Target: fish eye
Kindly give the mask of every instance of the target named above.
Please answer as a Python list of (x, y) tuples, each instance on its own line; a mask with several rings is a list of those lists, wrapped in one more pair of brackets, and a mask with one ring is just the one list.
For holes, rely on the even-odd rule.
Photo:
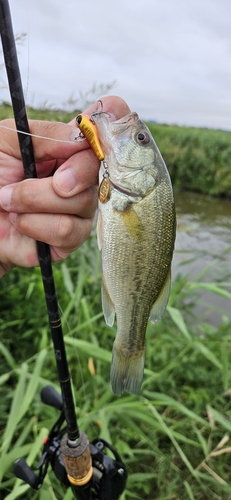
[(150, 140), (150, 139), (149, 135), (145, 132), (140, 132), (137, 134), (137, 138), (138, 142), (142, 143), (143, 144), (147, 144)]

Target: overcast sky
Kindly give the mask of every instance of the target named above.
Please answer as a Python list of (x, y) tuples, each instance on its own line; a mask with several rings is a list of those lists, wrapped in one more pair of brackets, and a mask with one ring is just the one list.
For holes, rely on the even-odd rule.
[[(47, 103), (61, 108), (72, 94), (77, 98), (80, 92), (85, 93), (94, 84), (117, 82), (110, 93), (119, 95), (125, 99), (133, 111), (137, 111), (142, 119), (151, 119), (163, 123), (172, 123), (182, 125), (203, 126), (231, 130), (231, 0), (53, 0), (10, 0), (14, 32), (18, 34), (24, 32), (28, 35), (23, 45), (18, 48), (20, 66), (27, 104), (37, 106)], [(7, 91), (1, 91), (2, 99), (9, 99)]]

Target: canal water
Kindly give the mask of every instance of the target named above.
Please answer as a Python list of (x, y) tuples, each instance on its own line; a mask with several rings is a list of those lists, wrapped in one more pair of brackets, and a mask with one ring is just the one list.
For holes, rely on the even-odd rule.
[[(209, 283), (226, 283), (225, 289), (231, 293), (231, 200), (216, 198), (200, 194), (189, 192), (176, 192), (175, 197), (177, 217), (177, 233), (172, 272), (173, 278), (180, 274), (188, 277), (189, 280), (197, 280)], [(223, 315), (227, 315), (231, 322), (231, 300), (203, 290), (195, 307), (195, 312), (199, 321), (205, 321), (215, 325), (219, 324)], [(198, 276), (208, 266), (210, 267), (203, 276)]]

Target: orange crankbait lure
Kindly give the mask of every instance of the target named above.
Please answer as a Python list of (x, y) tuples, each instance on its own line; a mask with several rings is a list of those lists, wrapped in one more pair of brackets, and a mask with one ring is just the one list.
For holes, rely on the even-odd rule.
[(89, 143), (95, 154), (100, 161), (104, 160), (104, 154), (102, 150), (98, 136), (98, 133), (96, 125), (93, 122), (88, 116), (83, 114), (79, 114), (76, 118), (76, 121), (79, 128)]
[(92, 119), (86, 115), (81, 114), (76, 117), (76, 121), (78, 126), (82, 133), (86, 138), (89, 144), (93, 150), (98, 159), (103, 162), (104, 168), (104, 172), (102, 181), (99, 187), (99, 191), (98, 196), (101, 203), (105, 203), (109, 199), (110, 195), (110, 186), (109, 175), (107, 165), (104, 159), (104, 154), (100, 144), (97, 128)]

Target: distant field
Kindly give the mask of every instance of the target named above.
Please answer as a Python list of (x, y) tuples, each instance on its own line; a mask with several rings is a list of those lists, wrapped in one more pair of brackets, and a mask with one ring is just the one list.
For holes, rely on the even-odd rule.
[[(69, 121), (73, 118), (78, 114), (78, 109), (70, 113), (63, 111), (52, 109), (44, 109), (42, 108), (36, 109), (28, 107), (27, 108), (28, 119), (36, 119), (54, 121), (62, 121), (67, 123)], [(11, 105), (5, 103), (0, 106), (0, 120), (13, 117), (13, 113)]]

